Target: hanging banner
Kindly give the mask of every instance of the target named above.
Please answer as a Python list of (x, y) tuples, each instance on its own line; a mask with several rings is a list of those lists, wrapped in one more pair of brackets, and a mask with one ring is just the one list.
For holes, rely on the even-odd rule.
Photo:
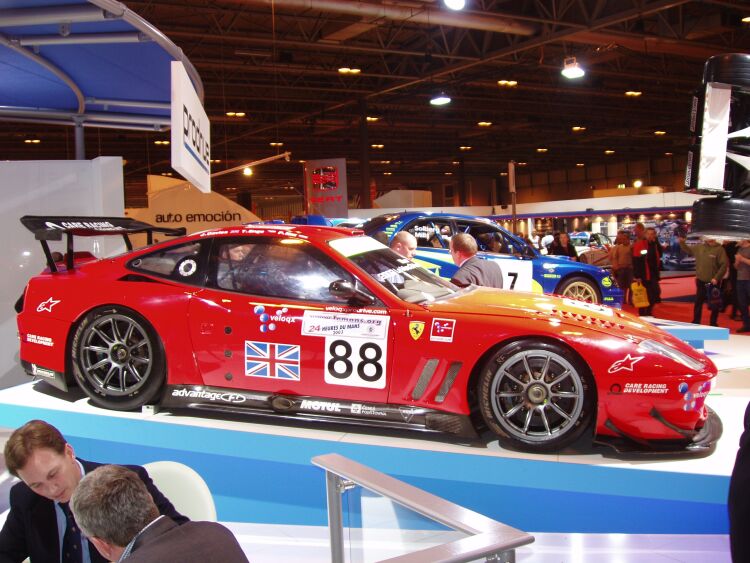
[(209, 193), (211, 189), (210, 164), (210, 121), (182, 63), (174, 60), (171, 64), (171, 167), (204, 193)]
[(307, 213), (322, 215), (328, 217), (347, 217), (348, 211), (347, 191), (346, 162), (345, 158), (336, 158), (306, 161), (304, 169), (305, 194)]

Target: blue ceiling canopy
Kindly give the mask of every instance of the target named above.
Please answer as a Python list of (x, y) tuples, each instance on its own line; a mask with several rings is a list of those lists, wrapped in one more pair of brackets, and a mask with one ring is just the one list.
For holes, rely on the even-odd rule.
[(0, 11), (0, 120), (114, 128), (163, 131), (170, 127), (170, 62), (180, 60), (184, 65), (202, 101), (203, 84), (196, 70), (181, 50), (154, 26), (115, 0), (5, 0)]

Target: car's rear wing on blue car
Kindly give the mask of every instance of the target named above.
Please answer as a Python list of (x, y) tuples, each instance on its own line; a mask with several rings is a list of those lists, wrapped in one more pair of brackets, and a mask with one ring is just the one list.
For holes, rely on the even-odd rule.
[(131, 218), (90, 216), (34, 216), (26, 215), (20, 219), (21, 223), (34, 234), (36, 239), (40, 241), (50, 272), (56, 272), (57, 268), (47, 241), (57, 241), (62, 240), (62, 235), (66, 234), (66, 268), (71, 271), (74, 267), (74, 259), (73, 236), (97, 236), (118, 235), (122, 236), (128, 250), (132, 250), (133, 246), (129, 235), (145, 233), (147, 237), (147, 244), (153, 244), (153, 233), (157, 232), (170, 236), (182, 236), (186, 234), (185, 227), (169, 228), (157, 227)]

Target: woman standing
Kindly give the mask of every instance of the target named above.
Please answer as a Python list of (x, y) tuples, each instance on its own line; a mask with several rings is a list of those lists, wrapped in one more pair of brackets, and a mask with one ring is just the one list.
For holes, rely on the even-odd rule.
[(633, 274), (632, 251), (628, 234), (621, 230), (617, 235), (614, 244), (609, 253), (609, 259), (611, 263), (614, 276), (619, 286), (625, 294), (626, 299), (625, 303), (632, 304), (632, 296), (630, 286), (633, 280)]
[(559, 235), (559, 240), (555, 240), (550, 246), (548, 254), (553, 255), (567, 256), (573, 260), (578, 262), (578, 254), (575, 248), (571, 242), (567, 232), (561, 232)]

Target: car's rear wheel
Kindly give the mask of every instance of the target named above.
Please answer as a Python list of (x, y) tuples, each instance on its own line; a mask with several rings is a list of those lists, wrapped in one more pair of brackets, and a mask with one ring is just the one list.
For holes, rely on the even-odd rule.
[(536, 452), (556, 451), (566, 447), (579, 438), (591, 426), (595, 408), (595, 392), (590, 375), (583, 362), (570, 351), (556, 343), (522, 340), (507, 344), (497, 351), (485, 364), (480, 377), (478, 391), (480, 411), (486, 423), (498, 436), (502, 444), (513, 448)]
[(578, 276), (574, 276), (563, 281), (555, 293), (569, 298), (597, 304), (601, 302), (599, 292), (594, 283), (589, 279)]
[(153, 328), (141, 315), (129, 309), (111, 306), (94, 309), (88, 313), (76, 329), (71, 345), (72, 361), (77, 382), (96, 405), (117, 410), (129, 410), (137, 408), (153, 400), (161, 389), (165, 378), (165, 363), (161, 343)]

